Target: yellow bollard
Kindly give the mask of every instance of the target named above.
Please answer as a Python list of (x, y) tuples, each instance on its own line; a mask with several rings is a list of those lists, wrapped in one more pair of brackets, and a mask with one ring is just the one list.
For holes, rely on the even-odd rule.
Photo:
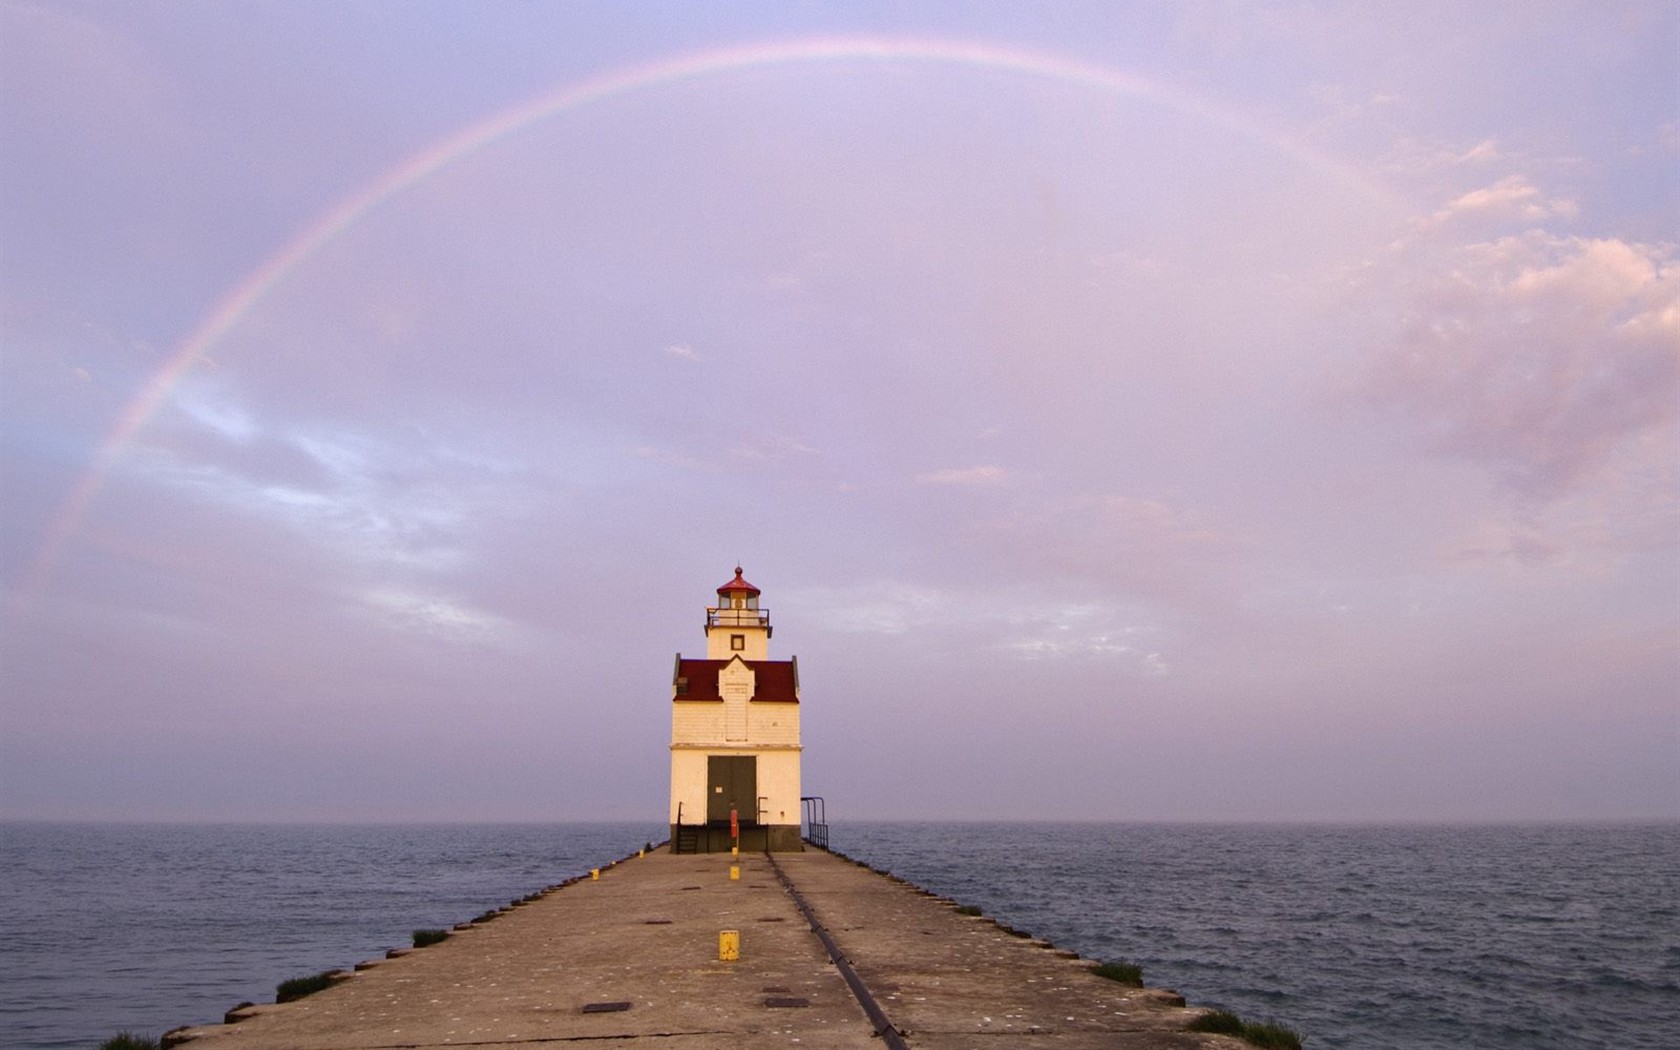
[(733, 881), (738, 881), (740, 877), (740, 867), (737, 865), (731, 865), (729, 869), (729, 878)]
[(593, 868), (590, 873), (592, 881), (598, 881), (600, 876), (600, 868)]
[(639, 850), (637, 855), (639, 860), (645, 856), (645, 850)]
[(731, 849), (731, 853), (732, 857), (739, 857), (739, 845), (732, 845)]
[(735, 930), (722, 930), (719, 934), (719, 961), (738, 961), (740, 953), (740, 945), (739, 932)]

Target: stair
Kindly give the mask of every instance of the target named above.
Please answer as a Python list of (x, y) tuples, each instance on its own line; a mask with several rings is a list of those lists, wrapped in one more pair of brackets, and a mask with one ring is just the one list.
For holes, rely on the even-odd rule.
[(699, 847), (700, 827), (695, 825), (678, 826), (676, 839), (673, 845), (673, 853), (699, 853)]

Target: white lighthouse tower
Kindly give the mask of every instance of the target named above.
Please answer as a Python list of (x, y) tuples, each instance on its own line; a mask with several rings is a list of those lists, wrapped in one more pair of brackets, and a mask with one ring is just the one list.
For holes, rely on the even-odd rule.
[(707, 646), (705, 659), (686, 659), (678, 652), (673, 675), (670, 816), (672, 849), (678, 852), (726, 851), (732, 844), (731, 827), (738, 829), (742, 850), (801, 850), (800, 701), (796, 659), (777, 661), (768, 658), (772, 631), (768, 611), (759, 606), (760, 590), (745, 580), (738, 565), (733, 579), (717, 589), (717, 605), (707, 608), (705, 631)]

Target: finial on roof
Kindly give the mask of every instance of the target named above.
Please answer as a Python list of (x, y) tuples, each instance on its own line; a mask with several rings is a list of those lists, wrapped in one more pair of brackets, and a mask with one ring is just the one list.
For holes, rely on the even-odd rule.
[(718, 594), (735, 593), (740, 592), (750, 595), (756, 595), (760, 593), (759, 589), (744, 578), (743, 569), (737, 565), (734, 577), (718, 589)]

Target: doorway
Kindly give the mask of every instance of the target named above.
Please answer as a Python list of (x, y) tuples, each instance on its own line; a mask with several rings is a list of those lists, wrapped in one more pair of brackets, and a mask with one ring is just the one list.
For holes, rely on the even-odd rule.
[(756, 756), (713, 756), (708, 756), (707, 791), (707, 823), (728, 826), (731, 810), (737, 811), (740, 826), (756, 826), (758, 801), (756, 779)]

